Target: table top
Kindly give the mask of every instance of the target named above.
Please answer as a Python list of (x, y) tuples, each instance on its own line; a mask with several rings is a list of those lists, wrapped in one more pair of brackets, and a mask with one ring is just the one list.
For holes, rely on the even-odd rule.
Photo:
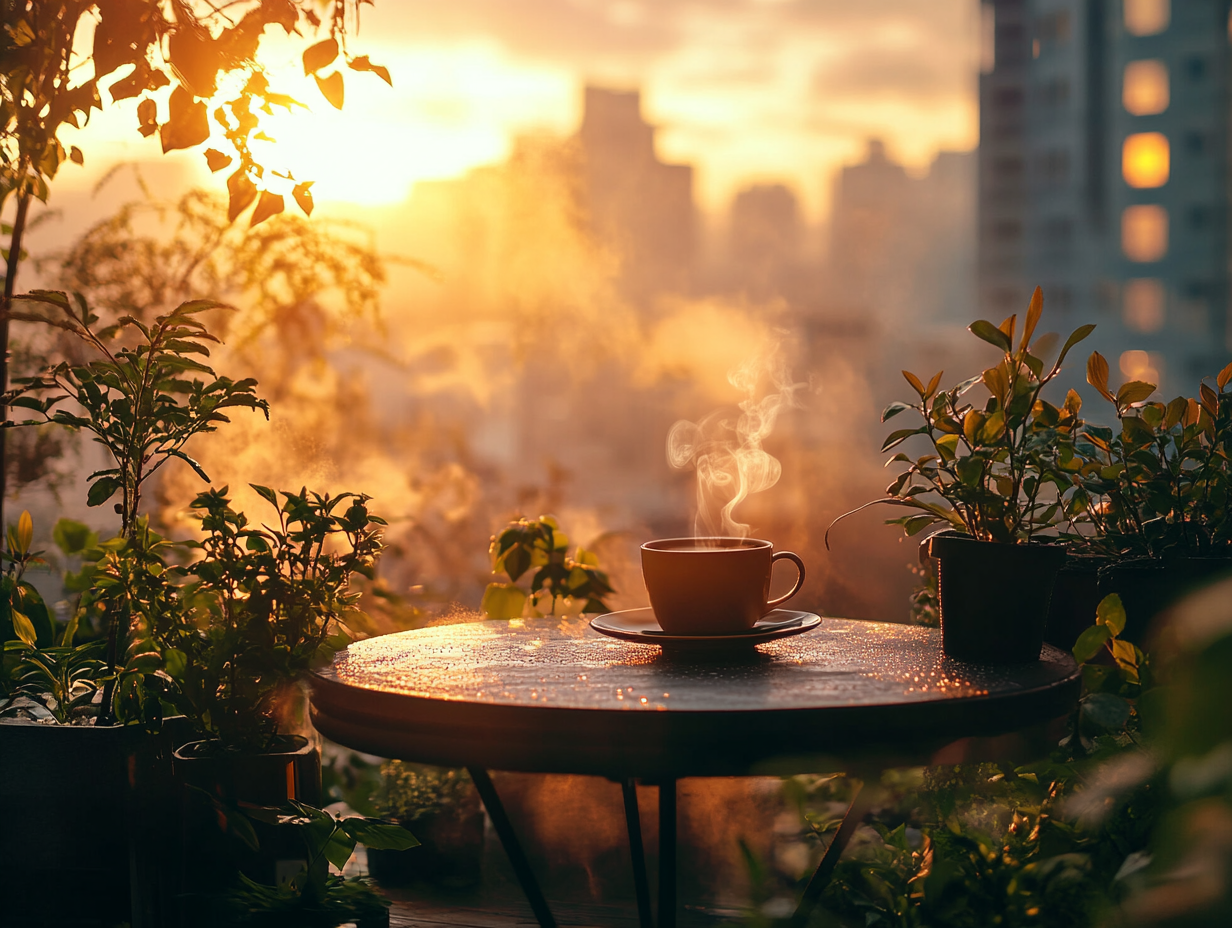
[(1080, 672), (1069, 654), (1045, 644), (1040, 662), (1004, 668), (968, 664), (944, 657), (937, 629), (826, 618), (815, 631), (736, 652), (680, 654), (603, 637), (579, 617), (446, 624), (357, 642), (313, 680), (313, 718), (319, 730), (337, 742), (375, 754), (454, 766), (478, 765), (494, 769), (648, 776), (732, 775), (793, 765), (792, 758), (841, 757), (854, 751), (890, 747), (900, 753), (919, 753), (964, 736), (997, 735), (1064, 714), (1077, 702)]

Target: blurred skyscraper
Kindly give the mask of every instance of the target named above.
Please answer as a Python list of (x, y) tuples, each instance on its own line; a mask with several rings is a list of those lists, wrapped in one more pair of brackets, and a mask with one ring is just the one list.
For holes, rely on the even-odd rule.
[(585, 202), (599, 239), (615, 251), (621, 263), (621, 283), (626, 295), (640, 302), (662, 291), (682, 291), (689, 286), (695, 253), (696, 223), (692, 186), (693, 166), (668, 164), (659, 160), (654, 143), (655, 127), (646, 122), (640, 110), (640, 92), (585, 87), (583, 121), (576, 137), (581, 147)]
[(939, 152), (924, 178), (915, 179), (888, 156), (881, 140), (871, 138), (864, 162), (844, 167), (835, 178), (830, 233), (829, 271), (837, 301), (844, 307), (887, 325), (898, 327), (942, 322), (969, 321), (974, 299), (973, 277), (975, 224), (973, 152)]
[(1059, 327), (1090, 321), (1100, 324), (1095, 344), (1127, 378), (1155, 380), (1169, 394), (1194, 389), (1196, 379), (1226, 364), (1230, 348), (1228, 217), (1232, 164), (1229, 160), (1229, 0), (982, 0), (987, 48), (980, 83), (981, 138), (979, 176), (979, 286), (981, 307), (989, 316), (1022, 311), (1032, 287), (1042, 285), (1050, 315)]

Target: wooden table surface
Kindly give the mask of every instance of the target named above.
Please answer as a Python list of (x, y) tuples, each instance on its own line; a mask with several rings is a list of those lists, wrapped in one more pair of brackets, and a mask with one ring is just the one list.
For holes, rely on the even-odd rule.
[(617, 641), (594, 632), (585, 620), (551, 618), (442, 625), (352, 643), (313, 683), (313, 720), (321, 732), (339, 743), (374, 754), (448, 766), (648, 778), (806, 772), (820, 761), (872, 751), (901, 756), (904, 763), (960, 737), (1003, 734), (1064, 714), (1074, 706), (1080, 690), (1079, 670), (1069, 653), (1045, 645), (1039, 662), (1003, 668), (968, 664), (945, 657), (937, 629), (827, 618), (815, 631), (733, 652), (674, 655), (657, 647)]

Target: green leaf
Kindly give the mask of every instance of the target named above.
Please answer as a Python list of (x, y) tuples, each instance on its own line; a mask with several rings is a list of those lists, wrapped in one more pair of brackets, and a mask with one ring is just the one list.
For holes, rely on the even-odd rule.
[(1104, 625), (1094, 625), (1087, 628), (1078, 638), (1072, 650), (1075, 660), (1082, 664), (1093, 659), (1112, 636), (1108, 627)]
[(30, 647), (35, 647), (37, 642), (37, 635), (31, 620), (24, 614), (14, 609), (10, 614), (12, 624), (15, 633), (20, 640)]
[(60, 518), (53, 527), (52, 534), (53, 541), (64, 554), (69, 556), (76, 555), (97, 544), (97, 536), (88, 526), (81, 522), (65, 518)]
[(167, 674), (176, 679), (182, 679), (184, 673), (187, 667), (187, 656), (183, 651), (173, 648), (166, 650), (163, 656), (164, 668)]
[(522, 615), (526, 599), (526, 593), (512, 584), (490, 583), (485, 590), (480, 608), (490, 619), (503, 619), (518, 618)]
[(881, 416), (881, 420), (883, 423), (894, 416), (908, 409), (913, 408), (909, 405), (901, 402), (893, 402), (886, 407)]
[(1086, 324), (1074, 330), (1066, 341), (1053, 367), (1058, 369), (1071, 348), (1089, 336), (1096, 328), (1095, 324)]
[(93, 507), (101, 505), (111, 498), (118, 491), (122, 488), (120, 481), (112, 477), (103, 477), (92, 484), (89, 489), (87, 501), (89, 507)]
[(1149, 398), (1156, 389), (1156, 385), (1141, 381), (1128, 381), (1117, 390), (1116, 399), (1119, 406), (1126, 406)]
[(1009, 337), (1000, 328), (985, 320), (978, 320), (967, 327), (971, 332), (981, 339), (1008, 353), (1011, 349), (1011, 343)]
[(355, 840), (369, 848), (393, 850), (406, 850), (420, 845), (420, 841), (406, 828), (401, 825), (387, 823), (360, 818), (350, 818), (342, 821), (341, 825)]
[(1097, 625), (1105, 626), (1113, 637), (1120, 635), (1124, 630), (1126, 623), (1126, 612), (1118, 594), (1113, 593), (1105, 597), (1097, 607), (1096, 616)]

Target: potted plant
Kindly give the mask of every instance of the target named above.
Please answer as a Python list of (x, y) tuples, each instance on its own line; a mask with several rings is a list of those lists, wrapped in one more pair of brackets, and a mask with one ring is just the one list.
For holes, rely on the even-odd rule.
[[(1073, 331), (1050, 364), (1051, 336), (1032, 341), (1042, 314), (1043, 292), (1036, 287), (1019, 337), (1013, 314), (999, 326), (979, 319), (968, 330), (1004, 353), (1000, 363), (948, 390), (940, 390), (941, 372), (926, 384), (911, 372), (903, 372), (919, 401), (890, 403), (881, 417), (883, 422), (909, 411), (919, 416), (921, 424), (892, 431), (881, 448), (889, 451), (920, 435), (929, 443), (924, 454), (915, 458), (900, 450), (886, 463), (906, 465), (887, 488), (885, 496), (839, 517), (834, 523), (869, 506), (885, 503), (914, 511), (887, 523), (901, 525), (909, 537), (937, 523), (950, 528), (926, 541), (926, 554), (938, 560), (941, 623), (945, 653), (963, 660), (1003, 663), (1038, 660), (1052, 585), (1066, 554), (1061, 545), (1044, 543), (1043, 533), (1057, 525), (1070, 479), (1056, 464), (1073, 456), (1072, 444), (1080, 424), (1080, 398), (1071, 390), (1059, 408), (1041, 397), (1045, 387), (1057, 376), (1069, 351), (1095, 328), (1088, 324)], [(988, 394), (980, 406), (966, 397), (976, 387)]]
[[(292, 800), (314, 804), (320, 801), (320, 752), (307, 739), (288, 730), (303, 675), (349, 641), (344, 627), (358, 628), (365, 619), (349, 586), (353, 573), (370, 574), (380, 545), (380, 518), (368, 513), (365, 496), (282, 493), (282, 500), (269, 488), (253, 488), (275, 508), (274, 525), (255, 526), (231, 507), (227, 488), (201, 493), (193, 503), (206, 537), (196, 544), (203, 556), (184, 568), (187, 580), (180, 592), (185, 608), (156, 618), (149, 631), (176, 686), (170, 700), (191, 722), (197, 739), (176, 750), (175, 768), (185, 783), (232, 807), (242, 804), (280, 808)], [(268, 840), (259, 855), (242, 856), (242, 868), (254, 879), (276, 884), (280, 865)], [(225, 860), (226, 855), (206, 855), (208, 859)]]
[(1232, 519), (1228, 501), (1232, 490), (1232, 468), (1228, 457), (1232, 444), (1232, 364), (1215, 376), (1213, 386), (1201, 382), (1198, 399), (1179, 396), (1166, 403), (1148, 400), (1157, 391), (1154, 384), (1132, 380), (1113, 392), (1108, 385), (1108, 363), (1097, 351), (1088, 358), (1087, 380), (1114, 407), (1117, 429), (1085, 424), (1075, 445), (1078, 455), (1072, 478), (1076, 488), (1071, 499), (1076, 533), (1068, 537), (1072, 548), (1087, 555), (1086, 586), (1095, 588), (1085, 597), (1098, 599), (1117, 592), (1126, 606), (1125, 639), (1140, 642), (1150, 618), (1198, 584), (1232, 568)]
[[(160, 658), (143, 632), (153, 614), (175, 608), (176, 594), (165, 568), (168, 543), (151, 531), (141, 511), (142, 489), (151, 476), (174, 457), (193, 463), (182, 449), (192, 436), (214, 429), (230, 407), (264, 409), (251, 381), (235, 382), (217, 375), (198, 359), (207, 356), (211, 337), (195, 316), (213, 303), (189, 303), (147, 325), (129, 318), (95, 333), (96, 317), (82, 297), (72, 301), (63, 293), (36, 291), (23, 297), (11, 318), (44, 323), (72, 333), (94, 351), (94, 358), (83, 363), (63, 362), (38, 375), (18, 380), (3, 404), (37, 413), (42, 419), (3, 422), (5, 428), (49, 421), (88, 433), (108, 451), (113, 465), (89, 476), (88, 504), (98, 507), (119, 495), (120, 534), (94, 547), (87, 531), (62, 532), (66, 545), (73, 534), (88, 562), (76, 580), (83, 591), (66, 627), (48, 638), (38, 630), (41, 614), (19, 572), (8, 575), (9, 615), (14, 638), (5, 641), (6, 716), (0, 723), (0, 757), (24, 770), (37, 770), (40, 787), (49, 789), (49, 804), (30, 804), (29, 775), (0, 777), (5, 808), (32, 809), (49, 818), (28, 829), (16, 827), (7, 834), (25, 833), (29, 848), (14, 859), (30, 862), (31, 876), (18, 866), (7, 870), (16, 878), (6, 898), (13, 911), (49, 905), (40, 877), (59, 881), (67, 867), (110, 888), (108, 892), (52, 895), (66, 918), (88, 915), (142, 921), (143, 912), (130, 911), (128, 826), (148, 820), (125, 805), (152, 795), (152, 790), (129, 791), (131, 769), (144, 788), (170, 760), (167, 742), (145, 736), (160, 727), (167, 681)], [(33, 527), (22, 520), (9, 544), (9, 559), (27, 557)], [(95, 624), (104, 632), (100, 640), (77, 642), (78, 629)], [(52, 797), (81, 796), (84, 804), (70, 808)]]
[(371, 801), (381, 817), (400, 823), (414, 832), (421, 842), (421, 847), (407, 851), (368, 849), (368, 869), (373, 878), (383, 885), (405, 885), (419, 879), (450, 889), (467, 889), (481, 881), (484, 844), (484, 816), (477, 792), (464, 769), (440, 768), (392, 760), (380, 765), (382, 783)]

